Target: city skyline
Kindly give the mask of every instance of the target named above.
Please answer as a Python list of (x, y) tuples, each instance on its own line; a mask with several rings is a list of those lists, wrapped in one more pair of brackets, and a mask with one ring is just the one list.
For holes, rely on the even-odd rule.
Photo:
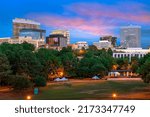
[[(12, 1), (5, 1), (1, 2), (1, 7), (0, 12), (1, 14), (0, 19), (0, 37), (5, 37), (12, 36), (12, 19), (17, 17), (21, 18), (25, 18), (37, 21), (37, 22), (41, 23), (43, 29), (46, 29), (48, 35), (52, 30), (59, 29), (66, 29), (70, 31), (71, 35), (71, 44), (82, 40), (91, 43), (95, 41), (98, 41), (100, 36), (106, 35), (110, 35), (120, 37), (120, 27), (130, 25), (130, 24), (142, 26), (142, 47), (148, 47), (150, 44), (149, 38), (150, 36), (150, 7), (149, 9), (150, 2), (145, 0), (136, 0), (132, 1), (130, 0), (126, 0), (126, 2), (122, 2), (121, 0), (114, 1), (106, 0), (105, 1), (99, 0), (93, 0), (91, 3), (90, 0), (77, 0), (79, 1), (71, 0), (61, 0), (61, 2), (57, 0), (53, 1), (43, 0), (38, 2), (34, 0), (30, 1), (28, 0), (19, 2), (19, 0)], [(11, 2), (13, 2), (13, 7), (11, 3)]]

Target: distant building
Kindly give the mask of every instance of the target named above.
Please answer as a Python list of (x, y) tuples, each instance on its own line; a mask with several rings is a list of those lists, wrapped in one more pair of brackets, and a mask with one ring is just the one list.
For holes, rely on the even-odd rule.
[(46, 35), (46, 31), (45, 30), (37, 29), (21, 29), (19, 35), (21, 37), (32, 37), (32, 39), (37, 40), (41, 39), (45, 40), (46, 36), (44, 35)]
[(116, 58), (125, 58), (125, 57), (129, 58), (130, 62), (131, 60), (131, 58), (134, 57), (142, 58), (143, 57), (147, 54), (150, 53), (150, 49), (135, 48), (129, 48), (125, 49), (115, 49), (113, 53), (113, 57)]
[(19, 38), (20, 34), (20, 30), (25, 29), (40, 29), (40, 23), (38, 23), (34, 21), (26, 19), (23, 19), (17, 18), (13, 20), (13, 38)]
[(47, 43), (49, 47), (52, 48), (60, 50), (61, 49), (64, 47), (67, 47), (67, 37), (63, 37), (65, 36), (61, 34), (50, 34), (52, 35), (48, 35), (50, 36), (46, 38), (46, 45)]
[[(89, 47), (89, 46), (87, 42), (85, 41), (79, 41), (81, 42), (76, 42), (77, 48), (78, 49), (83, 49), (81, 48), (88, 49)], [(75, 46), (74, 45), (74, 47), (75, 47)]]
[(54, 32), (53, 30), (51, 34), (55, 34), (62, 35), (67, 38), (67, 45), (70, 44), (70, 32), (67, 30), (54, 30)]
[(37, 48), (35, 49), (37, 49), (44, 46), (45, 44), (43, 39), (35, 40), (31, 38), (33, 37), (21, 37), (17, 38), (12, 38), (14, 39), (10, 38), (0, 38), (0, 44), (4, 43), (17, 44), (21, 44), (25, 42), (32, 44)]
[(72, 48), (72, 50), (74, 50), (78, 49), (78, 45), (76, 44), (70, 44), (67, 46)]
[(111, 42), (112, 47), (116, 47), (117, 37), (109, 36), (102, 36), (104, 37), (100, 37), (100, 41), (107, 41)]
[(141, 46), (141, 27), (139, 26), (135, 26), (129, 25), (131, 26), (127, 26), (121, 27), (121, 44), (122, 48), (140, 48)]
[(111, 41), (110, 43), (107, 39), (107, 41), (103, 41), (95, 42), (92, 44), (98, 48), (96, 49), (104, 49), (102, 48), (107, 49), (108, 49), (112, 47), (111, 45)]
[(9, 37), (5, 37), (7, 38), (0, 38), (0, 44), (4, 43), (8, 43), (8, 41), (12, 38)]

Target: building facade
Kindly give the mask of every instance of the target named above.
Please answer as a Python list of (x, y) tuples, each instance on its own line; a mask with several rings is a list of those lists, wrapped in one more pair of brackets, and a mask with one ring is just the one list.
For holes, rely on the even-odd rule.
[(13, 20), (13, 38), (19, 38), (20, 32), (20, 30), (25, 29), (40, 29), (40, 23), (30, 20), (26, 19), (24, 19), (17, 18)]
[(12, 38), (14, 39), (10, 38), (6, 38), (0, 39), (0, 44), (4, 43), (17, 44), (21, 44), (25, 42), (29, 43), (34, 45), (36, 49), (41, 48), (39, 47), (44, 47), (45, 43), (43, 39), (35, 40), (31, 38), (33, 37), (21, 37), (17, 38)]
[(37, 29), (21, 29), (19, 35), (19, 37), (32, 37), (33, 40), (37, 40), (41, 39), (45, 40), (46, 36), (46, 31), (45, 30)]
[(111, 42), (112, 47), (116, 47), (117, 37), (109, 36), (102, 36), (104, 37), (100, 37), (100, 41), (107, 41)]
[(140, 48), (141, 46), (141, 27), (139, 26), (135, 26), (129, 25), (131, 26), (127, 26), (121, 27), (121, 35), (120, 33), (121, 40), (121, 44), (122, 48)]
[(78, 49), (83, 49), (81, 48), (88, 49), (89, 47), (89, 46), (87, 42), (85, 41), (79, 41), (81, 42), (76, 42), (77, 48)]
[(100, 42), (95, 42), (92, 44), (98, 48), (96, 49), (104, 49), (102, 48), (107, 49), (108, 49), (112, 47), (111, 44), (111, 42), (107, 41), (98, 41)]
[(54, 34), (62, 35), (67, 38), (67, 45), (71, 44), (70, 43), (70, 32), (67, 30), (54, 30), (54, 32), (53, 30), (51, 34), (53, 35)]
[(114, 58), (126, 58), (124, 57), (129, 58), (129, 61), (131, 61), (132, 57), (136, 57), (141, 58), (145, 56), (146, 54), (150, 53), (150, 49), (135, 48), (130, 48), (126, 49), (118, 49), (114, 50), (113, 55)]
[(55, 49), (56, 47), (56, 49), (59, 48), (60, 49), (64, 47), (67, 47), (67, 37), (64, 37), (64, 35), (58, 34), (50, 34), (52, 35), (48, 35), (50, 36), (46, 38), (46, 44), (48, 44), (48, 46)]

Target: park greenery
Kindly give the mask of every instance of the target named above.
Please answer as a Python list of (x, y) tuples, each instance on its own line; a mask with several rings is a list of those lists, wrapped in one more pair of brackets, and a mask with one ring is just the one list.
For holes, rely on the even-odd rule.
[(148, 55), (143, 58), (139, 60), (138, 58), (132, 58), (131, 62), (126, 58), (114, 59), (112, 56), (112, 51), (111, 49), (105, 50), (106, 49), (99, 50), (94, 46), (90, 46), (88, 50), (83, 49), (79, 50), (72, 50), (69, 46), (68, 48), (64, 48), (60, 51), (42, 48), (37, 50), (35, 49), (34, 45), (26, 43), (20, 44), (12, 44), (4, 43), (0, 45), (0, 85), (7, 85), (11, 86), (15, 89), (19, 90), (31, 87), (38, 86), (36, 87), (45, 86), (47, 81), (52, 80), (57, 77), (61, 77), (82, 78), (87, 78), (92, 77), (96, 75), (103, 77), (107, 75), (109, 71), (113, 69), (117, 70), (118, 69), (130, 69), (135, 72), (140, 74), (145, 82), (149, 83), (150, 81), (150, 55)]

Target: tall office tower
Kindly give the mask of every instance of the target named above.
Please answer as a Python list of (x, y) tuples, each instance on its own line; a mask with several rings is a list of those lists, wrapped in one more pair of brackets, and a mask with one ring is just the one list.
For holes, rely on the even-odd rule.
[(13, 20), (13, 37), (15, 38), (19, 38), (20, 32), (22, 29), (40, 29), (40, 23), (38, 23), (34, 21), (26, 19), (23, 19), (17, 18)]
[(121, 46), (124, 48), (140, 48), (141, 46), (141, 27), (140, 26), (136, 26), (130, 25), (131, 26), (127, 26), (121, 27)]
[(117, 37), (109, 36), (102, 36), (104, 37), (100, 37), (100, 41), (107, 41), (111, 42), (112, 47), (116, 47)]
[(53, 30), (51, 34), (52, 34), (65, 35), (63, 36), (67, 38), (67, 45), (70, 44), (70, 32), (66, 30), (54, 30), (54, 32)]

